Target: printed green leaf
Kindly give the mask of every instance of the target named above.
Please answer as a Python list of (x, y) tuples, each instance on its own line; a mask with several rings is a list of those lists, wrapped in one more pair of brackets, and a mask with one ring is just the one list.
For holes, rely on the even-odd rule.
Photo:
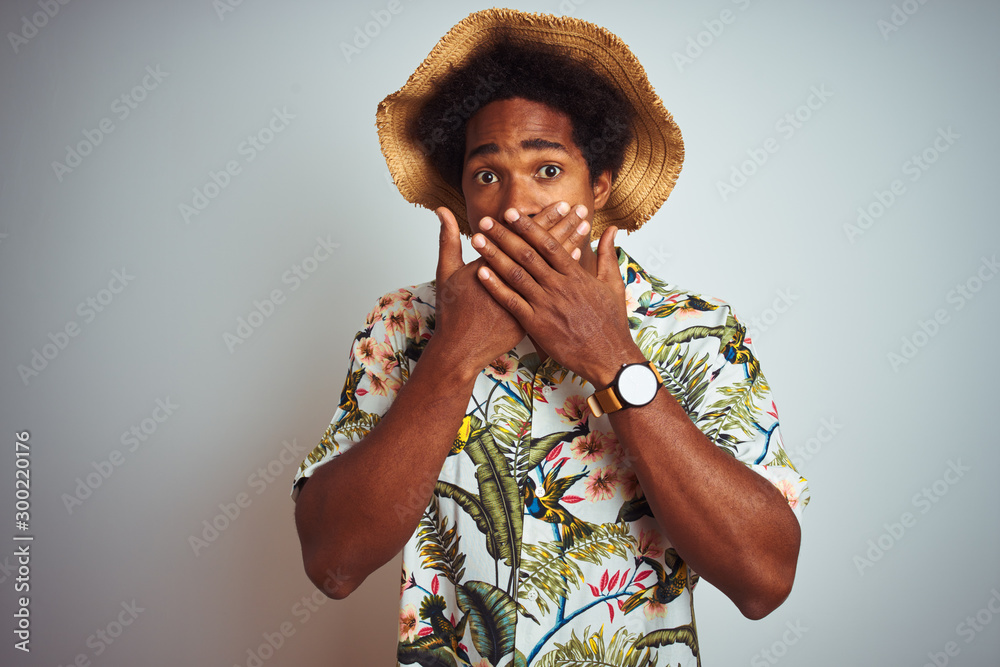
[(479, 484), (479, 501), (489, 527), (488, 549), (492, 544), (491, 556), (503, 559), (506, 564), (516, 570), (518, 565), (523, 525), (523, 511), (521, 494), (506, 459), (497, 448), (490, 430), (485, 430), (471, 436), (464, 450), (476, 465), (476, 477)]
[(505, 664), (504, 667), (527, 667), (526, 658), (520, 650), (515, 650), (514, 656), (512, 657), (511, 661)]
[(494, 542), (494, 536), (490, 529), (492, 525), (479, 497), (453, 484), (439, 480), (435, 486), (435, 495), (441, 497), (452, 499), (473, 519), (481, 533), (487, 538), (486, 548), (492, 557), (496, 558), (497, 547)]
[(679, 643), (687, 645), (695, 657), (699, 657), (699, 650), (696, 632), (692, 625), (686, 625), (675, 628), (658, 630), (639, 637), (633, 644), (633, 649), (654, 648)]
[(513, 650), (517, 617), (517, 604), (506, 592), (488, 583), (479, 581), (471, 581), (457, 588), (457, 604), (468, 616), (474, 645), (479, 653), (493, 664)]
[(440, 515), (439, 500), (433, 495), (430, 503), (419, 523), (417, 538), (424, 567), (434, 569), (443, 573), (454, 586), (463, 579), (465, 572), (464, 566), (465, 556), (459, 549), (460, 538), (457, 533), (457, 524), (448, 529), (448, 518)]
[(422, 667), (458, 667), (455, 654), (448, 648), (443, 647), (431, 648), (424, 648), (400, 644), (397, 648), (397, 661), (401, 664), (416, 664)]
[(569, 596), (572, 591), (581, 587), (584, 582), (583, 572), (575, 561), (583, 561), (598, 566), (613, 556), (628, 558), (636, 543), (627, 524), (615, 523), (596, 525), (593, 533), (583, 538), (575, 538), (572, 548), (564, 549), (562, 542), (545, 542), (524, 545), (524, 554), (521, 569), (524, 574), (520, 581), (520, 598), (534, 590), (540, 593), (535, 601), (540, 611), (546, 615), (549, 611), (548, 601), (558, 606), (561, 598)]
[(535, 665), (542, 667), (655, 667), (658, 659), (648, 651), (636, 651), (633, 644), (638, 635), (633, 635), (624, 627), (619, 628), (613, 635), (609, 644), (605, 644), (603, 636), (603, 626), (595, 633), (591, 634), (589, 625), (583, 631), (581, 638), (573, 631), (569, 640), (563, 644), (556, 643), (556, 649), (544, 655)]

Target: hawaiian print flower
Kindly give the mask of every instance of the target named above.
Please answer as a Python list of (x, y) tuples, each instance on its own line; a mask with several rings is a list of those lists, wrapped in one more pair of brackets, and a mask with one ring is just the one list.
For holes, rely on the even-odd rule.
[(399, 365), (394, 352), (390, 344), (386, 342), (382, 342), (375, 346), (374, 355), (375, 358), (381, 365), (383, 375), (388, 375)]
[(357, 358), (363, 366), (372, 366), (376, 360), (375, 356), (377, 344), (373, 338), (366, 337), (359, 340), (356, 345), (355, 354)]
[(619, 482), (616, 470), (612, 467), (607, 467), (594, 470), (588, 477), (585, 483), (585, 494), (588, 500), (594, 502), (613, 498), (615, 494), (616, 486)]
[(391, 334), (400, 333), (404, 333), (406, 329), (406, 319), (404, 313), (401, 311), (393, 311), (384, 318), (385, 325), (387, 333)]
[(652, 620), (656, 618), (667, 618), (667, 606), (651, 599), (646, 602), (647, 603), (643, 606), (645, 615), (648, 620)]
[(516, 360), (508, 354), (504, 354), (497, 358), (486, 367), (485, 372), (492, 377), (500, 381), (510, 381), (516, 377)]
[(416, 607), (412, 604), (408, 604), (400, 610), (399, 623), (399, 636), (401, 642), (412, 642), (416, 637), (418, 633), (418, 624)]
[(634, 500), (644, 495), (638, 479), (634, 471), (630, 469), (626, 469), (620, 472), (620, 481), (624, 500)]
[(639, 299), (634, 292), (631, 285), (626, 287), (625, 295), (626, 301), (627, 315), (631, 316), (640, 307)]
[(593, 431), (583, 436), (578, 436), (571, 441), (570, 445), (572, 454), (575, 459), (585, 463), (592, 463), (600, 460), (604, 457), (606, 448), (613, 445), (617, 441), (614, 437), (599, 431)]
[(571, 395), (565, 400), (563, 408), (556, 408), (555, 412), (558, 413), (563, 421), (571, 425), (579, 425), (587, 419), (589, 412), (588, 406), (585, 398), (580, 395)]
[(421, 327), (422, 321), (418, 314), (407, 313), (405, 320), (406, 322), (406, 334), (407, 338), (416, 340), (420, 338), (421, 334)]
[(408, 568), (404, 562), (401, 572), (401, 596), (407, 590), (415, 585), (415, 579), (409, 568)]
[(475, 664), (474, 667), (493, 667), (492, 663), (491, 663), (486, 659), (484, 658)]
[(379, 299), (378, 304), (378, 309), (383, 310), (393, 305), (396, 301), (398, 297), (394, 294), (386, 294)]
[(636, 552), (637, 559), (646, 556), (658, 561), (664, 552), (662, 545), (663, 541), (663, 537), (655, 530), (648, 530), (642, 529), (637, 543)]
[(370, 371), (366, 374), (369, 381), (369, 385), (372, 393), (382, 396), (387, 396), (391, 393), (394, 394), (400, 387), (403, 382), (391, 375), (374, 374)]
[(787, 479), (781, 479), (773, 483), (784, 496), (792, 510), (796, 509), (799, 503), (799, 489), (793, 482)]

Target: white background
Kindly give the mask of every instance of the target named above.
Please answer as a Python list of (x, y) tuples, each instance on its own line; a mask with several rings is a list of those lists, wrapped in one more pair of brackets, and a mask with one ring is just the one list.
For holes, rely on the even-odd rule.
[[(389, 665), (395, 649), (398, 564), (384, 566), (346, 601), (325, 603), (306, 618), (299, 600), (314, 590), (302, 571), (288, 489), (297, 460), (319, 440), (338, 402), (350, 342), (378, 295), (433, 278), (438, 224), (432, 214), (405, 203), (389, 182), (374, 128), (375, 105), (399, 87), (447, 29), (481, 4), (402, 0), (401, 9), (349, 62), (342, 49), (387, 3), (246, 0), (224, 12), (208, 0), (73, 0), (48, 19), (36, 2), (16, 0), (0, 8), (0, 306), (3, 320), (0, 402), (0, 565), (14, 563), (14, 433), (31, 432), (31, 654), (13, 650), (14, 574), (0, 569), (2, 665), (68, 665), (81, 654), (94, 665), (241, 665), (285, 621), (295, 630), (265, 665)], [(996, 207), (999, 6), (985, 1), (920, 2), (893, 3), (754, 0), (651, 4), (624, 0), (517, 2), (518, 9), (571, 14), (610, 28), (632, 47), (684, 133), (688, 159), (672, 197), (645, 229), (619, 241), (641, 264), (664, 279), (729, 301), (749, 327), (781, 413), (785, 445), (812, 485), (797, 578), (791, 597), (765, 620), (751, 623), (706, 582), (699, 587), (697, 610), (704, 665), (925, 665), (996, 666), (1000, 657), (1000, 620), (986, 605), (1000, 606), (1000, 552), (996, 374), (999, 282), (988, 262), (1000, 249)], [(228, 347), (224, 338), (275, 288), (286, 298), (244, 343)], [(189, 222), (179, 212), (232, 159), (241, 171)], [(296, 290), (281, 277), (317, 247), (317, 236), (340, 245)], [(197, 555), (190, 541), (242, 492), (250, 504)], [(115, 127), (69, 173), (52, 168), (106, 118)], [(267, 126), (277, 108), (295, 116), (251, 162), (240, 145)], [(121, 435), (154, 415), (157, 398), (179, 406), (132, 452)], [(122, 463), (81, 503), (67, 507), (66, 498), (117, 449)], [(124, 119), (115, 100), (141, 84), (149, 66), (166, 73)], [(132, 600), (143, 610), (110, 645), (95, 638)], [(953, 138), (923, 172), (905, 166), (950, 128)], [(771, 138), (780, 146), (763, 165), (742, 165)], [(736, 167), (752, 173), (734, 193), (719, 194)], [(903, 190), (886, 209), (873, 206), (897, 178)], [(101, 292), (122, 268), (132, 279), (116, 294)], [(882, 214), (851, 236), (861, 206)], [(35, 350), (51, 357), (37, 375), (25, 374)], [(804, 120), (791, 136), (776, 123), (796, 112)], [(282, 442), (294, 444), (296, 463), (281, 463)], [(934, 504), (913, 498), (938, 482)], [(78, 304), (112, 297), (99, 313)], [(942, 482), (950, 462), (969, 470)], [(964, 284), (977, 291), (970, 301), (951, 291)], [(57, 336), (72, 321), (80, 328), (72, 339)], [(981, 631), (959, 625), (980, 612)], [(914, 520), (890, 532), (906, 511)]]

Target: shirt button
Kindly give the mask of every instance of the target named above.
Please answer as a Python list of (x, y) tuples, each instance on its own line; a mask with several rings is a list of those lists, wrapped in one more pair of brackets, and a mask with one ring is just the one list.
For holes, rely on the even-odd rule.
[(538, 597), (538, 592), (533, 589), (527, 593), (524, 597), (528, 600), (531, 601), (535, 601)]

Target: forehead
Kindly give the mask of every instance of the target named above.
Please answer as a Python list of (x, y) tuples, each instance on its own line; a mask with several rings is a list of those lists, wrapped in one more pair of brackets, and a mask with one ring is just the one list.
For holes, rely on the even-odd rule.
[(501, 150), (514, 150), (527, 139), (543, 139), (562, 144), (570, 151), (575, 147), (572, 141), (573, 127), (570, 118), (564, 113), (543, 103), (531, 101), (519, 98), (491, 102), (469, 119), (466, 129), (466, 141), (465, 158), (485, 145), (494, 145)]

